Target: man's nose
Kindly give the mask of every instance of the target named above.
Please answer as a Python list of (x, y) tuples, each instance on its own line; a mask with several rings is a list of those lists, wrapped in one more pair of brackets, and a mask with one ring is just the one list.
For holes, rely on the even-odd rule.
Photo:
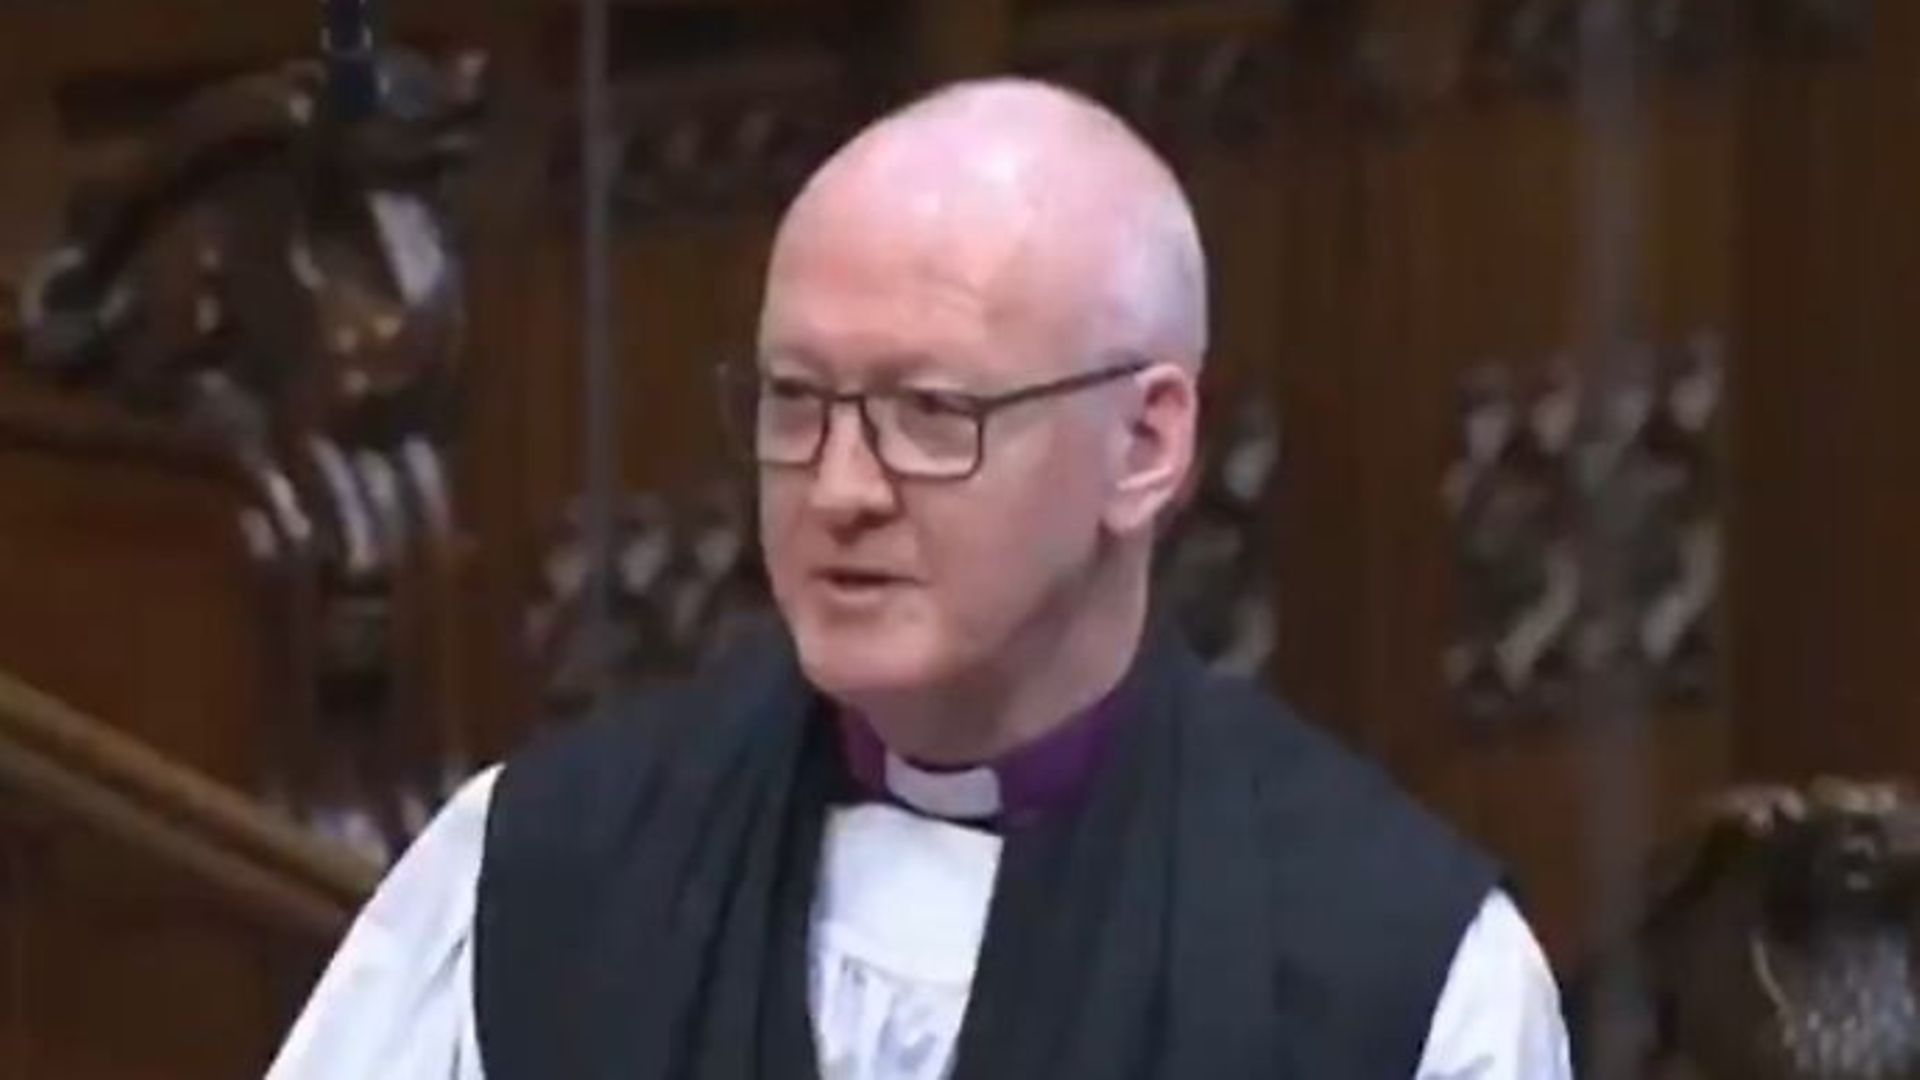
[(842, 401), (829, 406), (825, 439), (808, 498), (814, 509), (835, 524), (845, 525), (891, 514), (897, 507), (897, 495), (892, 480), (877, 458), (857, 403)]

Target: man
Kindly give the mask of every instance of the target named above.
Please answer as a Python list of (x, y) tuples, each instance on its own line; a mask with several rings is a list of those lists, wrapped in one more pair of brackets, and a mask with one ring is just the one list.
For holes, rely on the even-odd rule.
[(1120, 121), (1090, 102), (1042, 84), (1001, 79), (944, 89), (865, 130), (814, 175), (781, 224), (768, 270), (756, 361), (730, 380), (758, 464), (763, 543), (782, 623), (695, 682), (630, 703), (611, 721), (573, 728), (468, 785), (402, 860), (359, 920), (282, 1050), (273, 1077), (933, 1080), (1141, 1077), (1538, 1078), (1568, 1075), (1555, 987), (1537, 945), (1485, 859), (1254, 688), (1209, 676), (1150, 611), (1153, 536), (1191, 468), (1206, 317), (1204, 260), (1187, 202), (1169, 171)]

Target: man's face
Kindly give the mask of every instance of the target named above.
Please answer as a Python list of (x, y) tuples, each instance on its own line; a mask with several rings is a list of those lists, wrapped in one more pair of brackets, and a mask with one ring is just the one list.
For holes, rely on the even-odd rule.
[[(761, 529), (773, 590), (812, 682), (842, 700), (873, 702), (1004, 670), (1031, 630), (1043, 632), (1071, 607), (1078, 578), (1093, 559), (1111, 476), (1107, 464), (1117, 409), (1112, 387), (1014, 406), (985, 421), (982, 465), (963, 481), (927, 481), (890, 476), (865, 440), (855, 407), (838, 407), (817, 467), (760, 470)], [(1100, 359), (1083, 355), (1073, 282), (1047, 258), (1035, 258), (1030, 223), (948, 207), (873, 206), (842, 199), (843, 205), (814, 209), (784, 229), (770, 268), (760, 334), (760, 364), (768, 372), (844, 392), (905, 386), (991, 394), (1087, 369)]]

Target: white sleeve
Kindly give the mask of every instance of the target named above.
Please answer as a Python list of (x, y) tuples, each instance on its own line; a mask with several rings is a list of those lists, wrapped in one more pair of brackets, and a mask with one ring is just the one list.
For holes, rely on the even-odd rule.
[(267, 1075), (268, 1080), (483, 1080), (473, 1018), (471, 927), (489, 805), (498, 767), (471, 778), (440, 812), (389, 873), (356, 920), (287, 1037)]
[(1555, 980), (1542, 950), (1520, 912), (1504, 892), (1496, 891), (1490, 895), (1463, 935), (1433, 1015), (1416, 1080), (1571, 1080), (1568, 1043)]

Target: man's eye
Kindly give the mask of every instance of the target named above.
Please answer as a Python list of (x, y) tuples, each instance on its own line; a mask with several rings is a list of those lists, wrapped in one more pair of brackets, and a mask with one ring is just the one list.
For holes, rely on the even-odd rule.
[(918, 414), (933, 417), (948, 417), (971, 416), (974, 410), (971, 399), (967, 395), (956, 392), (909, 388), (899, 391), (900, 400), (910, 410)]
[(819, 396), (818, 392), (806, 382), (791, 378), (769, 377), (765, 380), (764, 392), (771, 399), (783, 402), (791, 402), (815, 398)]

